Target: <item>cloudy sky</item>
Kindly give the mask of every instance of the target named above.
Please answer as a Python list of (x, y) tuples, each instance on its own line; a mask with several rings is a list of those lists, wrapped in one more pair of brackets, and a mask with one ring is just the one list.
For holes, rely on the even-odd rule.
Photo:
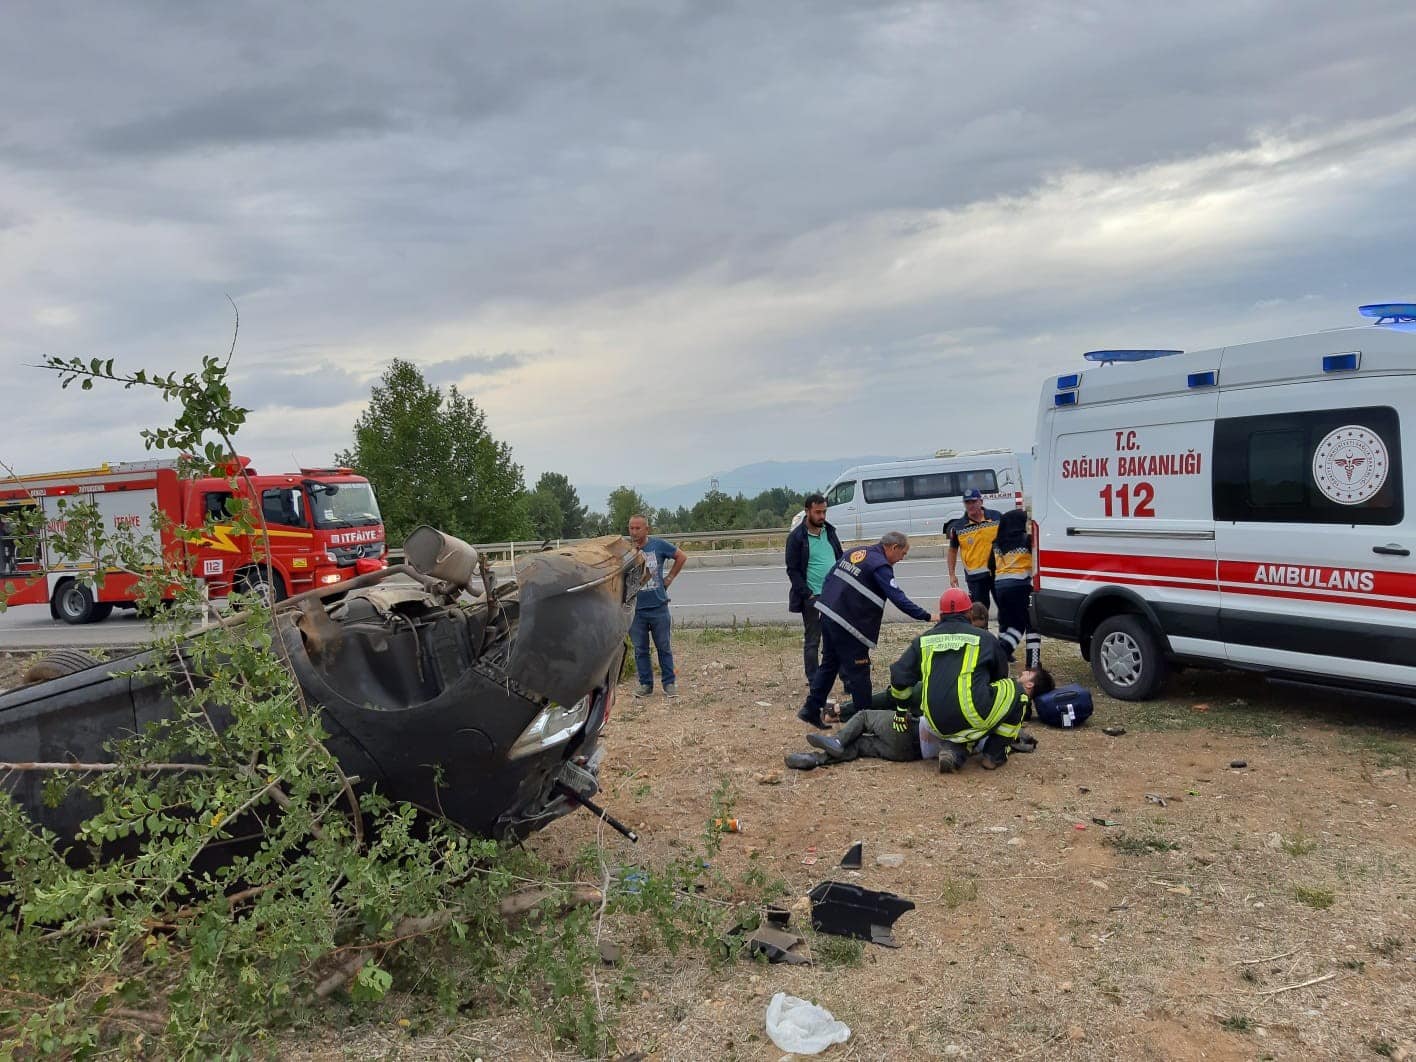
[(758, 460), (927, 452), (944, 445), (1030, 445), (1040, 380), (1096, 346), (1197, 347), (1350, 323), (1359, 302), (1416, 297), (1416, 4), (1231, 0), (1221, 3), (771, 0), (662, 2), (79, 4), (11, 0), (0, 46), (0, 457), (22, 472), (144, 456), (136, 431), (161, 415), (150, 399), (118, 392), (67, 394), (34, 365), (46, 353), (114, 356), (131, 367), (183, 368), (230, 345), (233, 298), (241, 310), (236, 397), (255, 411), (241, 446), (267, 468), (322, 462), (341, 446), (387, 360), (404, 356), (475, 397), (533, 478), (549, 468), (580, 482), (675, 483)]

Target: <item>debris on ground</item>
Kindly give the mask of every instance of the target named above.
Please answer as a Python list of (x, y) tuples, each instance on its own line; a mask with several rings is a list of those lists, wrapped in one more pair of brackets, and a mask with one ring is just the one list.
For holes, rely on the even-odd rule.
[(1126, 732), (1125, 728), (1121, 726), (1109, 726), (1102, 729), (1102, 733), (1114, 737), (1123, 736)]
[(875, 865), (890, 868), (902, 866), (906, 858), (901, 854), (883, 853), (875, 857)]
[(819, 932), (865, 940), (895, 949), (901, 946), (892, 935), (893, 924), (901, 915), (916, 908), (913, 902), (892, 893), (866, 889), (853, 884), (829, 881), (818, 884), (810, 893), (812, 926)]
[(1247, 761), (1241, 759), (1230, 761), (1230, 767), (1236, 769), (1242, 769), (1247, 767)]
[(843, 868), (848, 869), (860, 869), (863, 864), (863, 842), (858, 841), (853, 844), (843, 857), (839, 865)]
[(778, 992), (771, 999), (766, 1010), (766, 1029), (771, 1040), (778, 1048), (795, 1054), (815, 1055), (835, 1044), (847, 1042), (851, 1034), (849, 1027), (838, 1021), (824, 1008), (783, 992)]

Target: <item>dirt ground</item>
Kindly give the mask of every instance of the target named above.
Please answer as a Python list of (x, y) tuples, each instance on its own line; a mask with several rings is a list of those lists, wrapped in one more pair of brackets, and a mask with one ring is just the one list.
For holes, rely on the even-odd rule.
[[(763, 1028), (766, 1005), (776, 990), (815, 1000), (851, 1027), (851, 1038), (821, 1058), (1126, 1059), (1378, 1059), (1416, 1048), (1416, 729), (1410, 707), (1269, 685), (1249, 675), (1191, 671), (1172, 677), (1163, 701), (1129, 705), (1098, 695), (1096, 715), (1078, 732), (1032, 726), (1041, 748), (989, 773), (972, 763), (958, 775), (940, 776), (931, 764), (864, 761), (806, 772), (784, 770), (782, 752), (806, 748), (794, 711), (804, 692), (797, 630), (757, 627), (746, 631), (686, 630), (675, 633), (681, 696), (632, 701), (627, 683), (609, 728), (602, 803), (642, 833), (639, 846), (600, 830), (611, 862), (665, 863), (699, 842), (723, 783), (743, 831), (725, 836), (713, 868), (729, 881), (783, 881), (788, 907), (828, 878), (896, 892), (917, 905), (896, 923), (897, 951), (866, 944), (858, 955), (823, 936), (814, 941), (818, 964), (805, 968), (740, 961), (715, 968), (699, 953), (628, 955), (640, 994), (623, 1008), (617, 1031), (619, 1050), (651, 1059), (781, 1059)], [(299, 1053), (307, 1057), (566, 1058), (515, 1018), (417, 1024), (416, 1037), (401, 1029), (397, 1005), (377, 1024), (352, 1026)], [(597, 822), (582, 813), (554, 825), (529, 842), (552, 862), (568, 864), (597, 837)], [(1045, 654), (1059, 680), (1093, 684), (1074, 646), (1055, 644)], [(917, 627), (893, 626), (875, 655), (877, 680)], [(835, 865), (853, 841), (864, 841), (864, 868), (853, 873)], [(876, 864), (879, 856), (903, 856), (898, 866)]]

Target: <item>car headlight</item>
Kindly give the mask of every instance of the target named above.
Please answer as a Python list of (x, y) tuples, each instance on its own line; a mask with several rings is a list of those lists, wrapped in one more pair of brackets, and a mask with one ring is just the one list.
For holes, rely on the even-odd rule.
[(521, 758), (547, 750), (566, 743), (584, 726), (589, 714), (591, 697), (586, 696), (569, 708), (551, 704), (538, 713), (517, 739), (508, 752), (508, 759)]

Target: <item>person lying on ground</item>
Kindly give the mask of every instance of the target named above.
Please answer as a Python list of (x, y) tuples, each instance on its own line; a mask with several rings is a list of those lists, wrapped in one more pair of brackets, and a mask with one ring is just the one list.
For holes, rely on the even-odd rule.
[[(911, 717), (907, 710), (903, 715), (892, 706), (855, 711), (835, 735), (809, 733), (805, 739), (813, 748), (808, 752), (793, 752), (785, 755), (786, 767), (799, 770), (809, 770), (819, 766), (849, 762), (862, 757), (901, 762), (915, 761), (921, 758), (917, 715)], [(881, 691), (888, 701), (888, 691)]]

